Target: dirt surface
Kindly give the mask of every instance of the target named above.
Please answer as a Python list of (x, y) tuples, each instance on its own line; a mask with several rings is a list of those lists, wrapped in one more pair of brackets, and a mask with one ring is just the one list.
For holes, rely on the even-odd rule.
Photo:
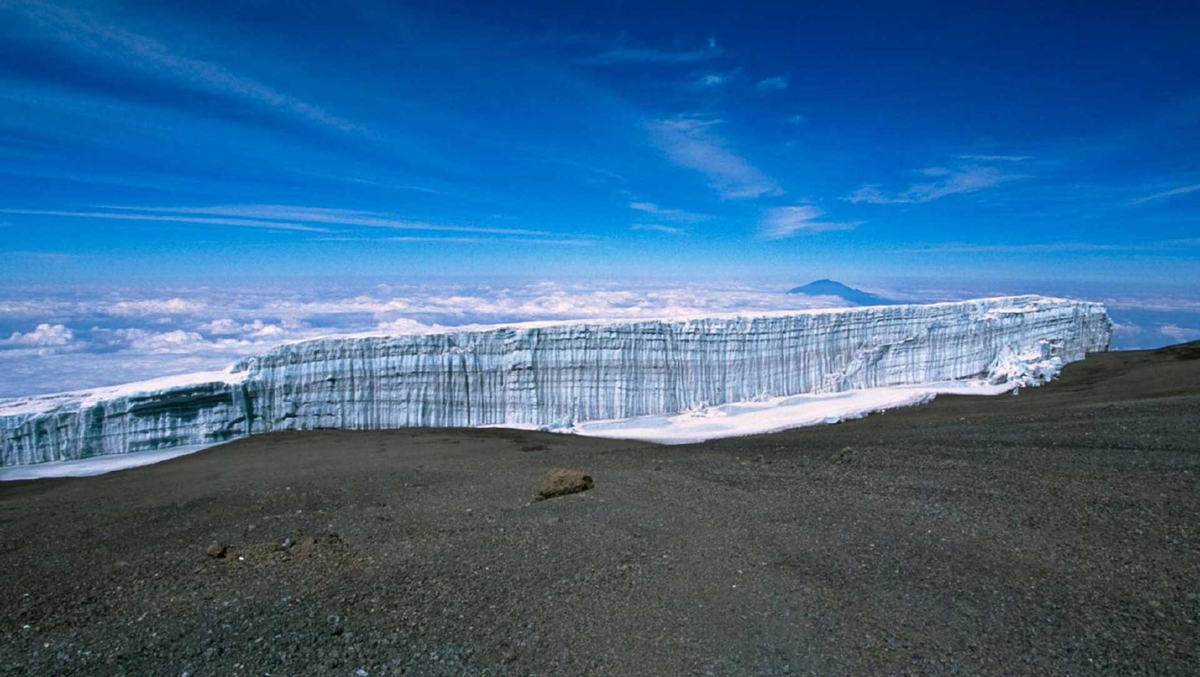
[[(1200, 344), (1168, 350), (1097, 355), (1068, 368), (1059, 382), (1012, 397), (943, 397), (928, 405), (839, 425), (677, 447), (496, 430), (288, 433), (240, 441), (172, 461), (97, 477), (0, 483), (0, 673), (17, 675), (406, 675), (1198, 674), (1200, 642)], [(592, 490), (535, 502), (540, 477), (556, 467), (578, 468), (596, 479)], [(213, 542), (226, 548), (219, 558), (207, 554)]]

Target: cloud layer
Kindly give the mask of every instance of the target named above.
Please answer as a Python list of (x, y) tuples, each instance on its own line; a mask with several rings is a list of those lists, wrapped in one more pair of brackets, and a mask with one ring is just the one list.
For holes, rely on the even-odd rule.
[[(0, 398), (94, 387), (187, 372), (220, 369), (247, 355), (262, 352), (282, 342), (338, 334), (370, 332), (423, 332), (446, 328), (542, 320), (635, 319), (706, 316), (718, 313), (790, 310), (827, 306), (835, 301), (782, 293), (807, 279), (800, 277), (781, 284), (695, 283), (684, 285), (518, 283), (508, 284), (361, 284), (297, 282), (286, 286), (177, 287), (166, 291), (97, 288), (92, 290), (0, 289)], [(1122, 295), (1089, 297), (1106, 303), (1119, 323), (1117, 345), (1124, 348), (1163, 345), (1197, 337), (1200, 326), (1200, 302), (1191, 299)], [(794, 205), (769, 212), (762, 226), (764, 238), (779, 238), (852, 225), (826, 222), (812, 205)], [(890, 290), (892, 296), (927, 302), (1032, 291), (1010, 288)], [(1053, 289), (1038, 289), (1039, 293), (1057, 294)]]
[[(598, 319), (633, 319), (699, 316), (722, 312), (808, 308), (822, 305), (819, 301), (783, 294), (771, 286), (719, 285), (641, 287), (589, 286), (540, 283), (508, 285), (381, 285), (324, 289), (304, 284), (291, 289), (176, 289), (172, 295), (126, 291), (58, 294), (15, 292), (0, 297), (0, 329), (10, 328), (0, 340), (0, 397), (78, 389), (193, 371), (219, 369), (244, 356), (264, 351), (282, 342), (343, 333), (415, 331), (539, 320)], [(670, 226), (651, 224), (643, 227), (672, 234)]]

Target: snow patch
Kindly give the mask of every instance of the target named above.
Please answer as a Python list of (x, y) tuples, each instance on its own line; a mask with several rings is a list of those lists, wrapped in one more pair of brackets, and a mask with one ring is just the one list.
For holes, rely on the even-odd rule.
[(864, 417), (871, 413), (927, 403), (939, 394), (978, 395), (995, 395), (1015, 391), (1016, 383), (991, 384), (985, 381), (950, 381), (941, 383), (856, 390), (837, 393), (799, 395), (725, 404), (673, 415), (635, 417), (627, 419), (578, 423), (571, 427), (550, 430), (595, 437), (638, 440), (668, 444), (686, 444), (721, 438), (762, 434), (809, 426), (835, 423)]
[(0, 467), (0, 481), (11, 481), (52, 478), (93, 476), (130, 468), (148, 465), (195, 453), (215, 445), (190, 445), (179, 447), (108, 455), (78, 460), (53, 462), (9, 467)]

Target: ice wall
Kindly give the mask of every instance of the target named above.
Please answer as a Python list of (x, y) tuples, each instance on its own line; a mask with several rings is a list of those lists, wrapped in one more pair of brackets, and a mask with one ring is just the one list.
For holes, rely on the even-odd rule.
[(81, 392), (0, 402), (0, 465), (26, 464), (223, 441), (269, 431), (324, 428), (375, 429), (421, 426), (508, 425), (566, 427), (578, 422), (678, 412), (697, 407), (777, 396), (976, 378), (999, 380), (1037, 377), (1090, 352), (1108, 349), (1112, 323), (1100, 304), (1027, 296), (947, 303), (825, 310), (707, 319), (559, 324), (420, 335), (334, 337), (289, 344), (237, 363), (229, 371)]

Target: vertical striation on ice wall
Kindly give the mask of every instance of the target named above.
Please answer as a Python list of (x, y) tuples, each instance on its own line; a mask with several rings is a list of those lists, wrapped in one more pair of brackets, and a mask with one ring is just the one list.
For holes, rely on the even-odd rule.
[(1024, 377), (1108, 348), (1112, 325), (1102, 305), (1032, 295), (924, 305), (907, 305), (701, 319), (521, 326), (421, 335), (334, 337), (285, 345), (235, 364), (229, 371), (89, 391), (0, 402), (0, 466), (26, 464), (223, 441), (270, 431), (325, 428), (376, 429), (422, 426), (511, 425), (565, 427), (577, 422), (678, 412), (697, 407), (767, 397), (976, 378), (999, 380)]

